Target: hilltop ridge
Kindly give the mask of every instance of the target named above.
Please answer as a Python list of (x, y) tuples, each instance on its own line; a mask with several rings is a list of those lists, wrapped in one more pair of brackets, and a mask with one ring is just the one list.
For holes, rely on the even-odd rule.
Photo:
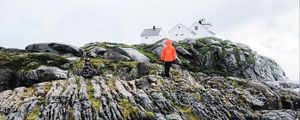
[[(89, 43), (79, 48), (71, 45), (56, 43), (41, 43), (28, 45), (24, 50), (16, 49), (0, 48), (0, 119), (14, 120), (19, 119), (45, 119), (49, 120), (60, 119), (79, 119), (120, 120), (124, 119), (139, 120), (143, 119), (154, 120), (163, 120), (234, 119), (238, 120), (249, 119), (275, 120), (279, 119), (295, 119), (300, 118), (300, 94), (293, 89), (300, 88), (299, 84), (291, 84), (286, 82), (288, 79), (279, 65), (273, 60), (258, 54), (246, 45), (212, 37), (197, 39), (187, 39), (174, 43), (178, 56), (171, 70), (171, 78), (162, 77), (163, 67), (159, 57), (164, 44), (164, 39), (152, 44), (129, 45), (116, 43), (102, 42)], [(85, 58), (91, 58), (90, 73), (86, 73), (91, 77), (84, 77)]]

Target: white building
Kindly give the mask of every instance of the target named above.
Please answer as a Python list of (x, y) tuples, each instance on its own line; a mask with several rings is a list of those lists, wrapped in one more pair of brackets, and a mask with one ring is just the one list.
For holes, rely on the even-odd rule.
[(182, 40), (186, 38), (193, 38), (193, 36), (196, 36), (196, 33), (189, 28), (185, 26), (184, 25), (179, 23), (168, 32), (169, 38), (172, 40), (179, 41), (177, 40)]
[(156, 42), (157, 41), (167, 37), (165, 33), (162, 28), (156, 28), (154, 25), (153, 28), (148, 29), (144, 29), (141, 34), (140, 36), (141, 38), (141, 43), (151, 44)]
[(204, 19), (200, 19), (200, 20), (195, 22), (189, 27), (179, 23), (168, 32), (168, 34), (164, 34), (166, 33), (161, 29), (163, 28), (155, 28), (155, 26), (154, 25), (152, 29), (144, 29), (141, 35), (141, 43), (143, 43), (150, 44), (167, 37), (171, 39), (176, 41), (183, 40), (187, 38), (197, 38), (208, 37), (212, 37), (216, 34), (210, 30), (208, 29), (212, 26), (211, 24), (206, 22)]
[(190, 29), (194, 31), (196, 34), (196, 35), (192, 37), (194, 38), (209, 37), (212, 37), (216, 34), (209, 30), (209, 28), (213, 26), (209, 23), (205, 23), (204, 19), (200, 19), (200, 20), (193, 23), (190, 27)]

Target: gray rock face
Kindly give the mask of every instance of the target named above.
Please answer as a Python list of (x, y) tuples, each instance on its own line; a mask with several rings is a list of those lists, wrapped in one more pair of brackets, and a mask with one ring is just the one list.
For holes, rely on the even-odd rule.
[(191, 56), (191, 55), (187, 50), (180, 46), (178, 46), (175, 48), (177, 52), (185, 56)]
[(135, 49), (131, 48), (117, 48), (115, 49), (114, 50), (114, 51), (126, 56), (130, 57), (131, 59), (131, 60), (135, 61), (144, 62), (148, 62), (149, 60), (150, 59)]
[[(171, 78), (166, 78), (161, 76), (165, 68), (158, 62), (127, 62), (132, 60), (132, 57), (124, 50), (119, 51), (113, 48), (123, 46), (111, 43), (112, 46), (102, 55), (91, 60), (86, 59), (84, 64), (82, 58), (74, 57), (69, 57), (71, 65), (64, 70), (51, 66), (43, 66), (31, 68), (30, 66), (26, 69), (0, 69), (0, 119), (15, 120), (31, 119), (50, 120), (63, 120), (67, 119), (82, 120), (193, 120), (197, 119), (208, 120), (294, 120), (300, 119), (300, 93), (290, 89), (300, 89), (298, 85), (284, 83), (287, 79), (284, 73), (277, 63), (270, 59), (256, 54), (248, 47), (214, 38), (202, 38), (200, 39), (178, 44), (174, 42), (175, 46), (185, 45), (177, 50), (182, 65), (175, 64), (170, 68)], [(159, 57), (163, 46), (163, 39), (154, 44), (150, 45), (144, 45), (139, 48), (152, 53)], [(78, 66), (87, 66), (100, 73), (86, 77), (85, 74), (77, 74)], [(0, 55), (0, 65), (5, 65), (1, 58), (10, 56), (6, 53)], [(97, 46), (98, 42), (91, 45)], [(106, 59), (111, 60), (102, 60), (102, 57)], [(51, 63), (51, 59), (46, 61)]]
[(66, 79), (67, 77), (67, 71), (62, 70), (56, 67), (42, 66), (41, 66), (36, 69), (32, 71), (28, 74), (27, 78), (34, 80), (44, 81), (53, 80), (62, 79)]
[(92, 49), (87, 52), (87, 55), (91, 57), (97, 57), (98, 55), (102, 55), (109, 50), (106, 50), (108, 49), (97, 47), (96, 47)]
[(11, 70), (7, 69), (0, 69), (0, 91), (2, 91), (8, 89), (11, 83), (14, 78), (14, 74)]
[[(9, 120), (24, 119), (106, 119), (120, 120), (131, 119), (181, 120), (199, 119), (200, 118), (205, 120), (214, 119), (252, 119), (263, 120), (268, 119), (281, 120), (294, 120), (300, 116), (299, 112), (296, 111), (300, 106), (297, 106), (300, 101), (300, 95), (292, 92), (287, 91), (281, 87), (275, 89), (271, 84), (265, 84), (260, 81), (251, 81), (243, 79), (217, 77), (207, 78), (207, 80), (197, 81), (198, 79), (185, 74), (193, 74), (187, 71), (172, 78), (164, 78), (154, 74), (131, 80), (123, 80), (112, 75), (100, 76), (96, 76), (90, 79), (85, 79), (84, 77), (71, 75), (65, 80), (61, 80), (39, 83), (29, 87), (20, 87), (10, 90), (0, 92), (0, 114), (6, 114), (5, 118)], [(287, 106), (284, 104), (286, 100), (277, 98), (284, 98), (287, 94), (290, 99), (293, 106)]]
[(261, 56), (257, 56), (256, 59), (254, 66), (254, 71), (258, 80), (259, 79), (274, 81), (287, 81), (288, 79), (285, 74), (281, 67), (273, 60), (272, 60), (269, 58)]
[[(202, 72), (204, 71), (208, 74), (214, 75), (229, 76), (242, 76), (246, 78), (270, 81), (287, 81), (288, 79), (284, 72), (278, 64), (272, 60), (266, 57), (256, 54), (256, 52), (252, 51), (250, 47), (246, 45), (239, 43), (234, 43), (228, 40), (223, 41), (223, 40), (215, 38), (204, 38), (196, 40), (194, 39), (189, 39), (181, 41), (181, 43), (191, 45), (191, 48), (185, 49), (175, 42), (174, 43), (179, 56), (185, 59), (178, 59), (176, 63), (186, 65), (184, 66), (193, 71), (198, 71)], [(145, 50), (151, 51), (159, 57), (163, 48), (163, 45), (160, 41), (155, 44), (144, 46)]]
[(38, 44), (34, 44), (30, 45), (25, 48), (27, 51), (36, 52), (50, 52), (60, 54), (71, 54), (75, 56), (78, 56), (79, 57), (83, 55), (83, 51), (77, 47), (69, 45), (62, 44), (58, 43), (42, 43)]
[(103, 56), (104, 59), (117, 60), (128, 61), (132, 60), (128, 57), (123, 55), (116, 52), (110, 51), (106, 52), (105, 52)]

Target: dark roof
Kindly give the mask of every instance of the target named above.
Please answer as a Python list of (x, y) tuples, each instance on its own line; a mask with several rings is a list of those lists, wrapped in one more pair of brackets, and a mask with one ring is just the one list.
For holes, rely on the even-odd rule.
[(144, 29), (142, 33), (141, 32), (141, 36), (154, 36), (159, 35), (159, 34), (162, 29), (163, 28), (157, 28), (153, 29)]

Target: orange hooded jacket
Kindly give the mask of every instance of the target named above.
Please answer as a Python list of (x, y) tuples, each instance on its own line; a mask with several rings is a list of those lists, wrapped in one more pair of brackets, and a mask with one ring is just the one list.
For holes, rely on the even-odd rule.
[(161, 58), (162, 60), (168, 62), (175, 61), (176, 59), (176, 51), (174, 47), (173, 48), (171, 40), (167, 39), (166, 42), (166, 46), (163, 48)]

